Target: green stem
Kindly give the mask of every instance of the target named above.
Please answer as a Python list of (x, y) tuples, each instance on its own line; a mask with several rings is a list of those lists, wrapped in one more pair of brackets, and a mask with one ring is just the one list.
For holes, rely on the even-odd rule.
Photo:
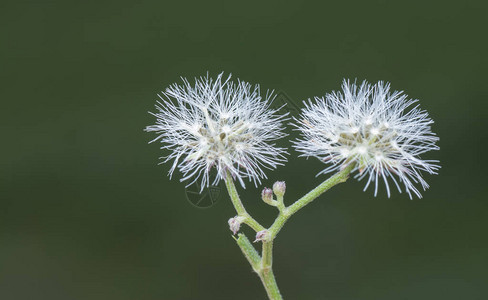
[(237, 240), (236, 238), (236, 240), (238, 245), (255, 272), (259, 273), (261, 268), (261, 258), (258, 253), (252, 245), (248, 238), (243, 234), (239, 232)]
[(273, 241), (263, 241), (262, 249), (262, 253), (263, 257), (262, 260), (262, 264), (263, 268), (270, 267), (272, 267), (272, 255)]
[(277, 195), (277, 207), (280, 212), (283, 212), (286, 208), (284, 204), (283, 195)]
[(350, 163), (348, 166), (334, 175), (329, 178), (298, 200), (290, 206), (281, 211), (279, 215), (269, 230), (270, 237), (273, 239), (281, 229), (289, 218), (299, 210), (317, 198), (326, 191), (338, 184), (344, 182), (348, 179), (350, 172), (354, 169), (355, 165), (354, 163)]
[[(355, 163), (350, 163), (347, 167), (337, 173), (328, 179), (288, 207), (284, 205), (282, 196), (277, 199), (279, 214), (275, 221), (268, 230), (268, 235), (262, 242), (262, 258), (244, 234), (239, 234), (236, 240), (238, 245), (255, 272), (257, 272), (264, 286), (270, 300), (283, 300), (276, 282), (272, 268), (272, 258), (273, 242), (275, 237), (290, 217), (299, 210), (317, 198), (323, 193), (332, 187), (347, 180), (350, 173), (355, 167)], [(231, 175), (228, 173), (225, 180), (227, 189), (231, 198), (231, 200), (239, 216), (244, 218), (244, 222), (257, 232), (264, 230), (266, 229), (262, 226), (247, 213), (239, 197)]]
[(263, 271), (263, 273), (260, 277), (263, 284), (266, 290), (269, 299), (272, 300), (281, 300), (283, 299), (278, 288), (272, 269), (267, 270), (269, 271)]
[(263, 241), (262, 250), (262, 254), (261, 269), (258, 273), (261, 279), (270, 300), (277, 300), (282, 299), (278, 286), (276, 282), (272, 268), (272, 255), (273, 241), (271, 240), (269, 241)]
[(240, 199), (235, 186), (231, 175), (228, 172), (225, 180), (226, 186), (232, 202), (239, 217), (240, 216), (244, 218), (243, 224), (244, 223), (251, 227), (254, 231), (258, 232), (264, 230), (265, 228), (249, 215), (243, 205)]

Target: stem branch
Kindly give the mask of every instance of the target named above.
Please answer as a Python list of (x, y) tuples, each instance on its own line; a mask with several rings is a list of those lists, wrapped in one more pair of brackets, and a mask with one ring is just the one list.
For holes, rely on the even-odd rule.
[(237, 240), (236, 241), (241, 250), (246, 258), (248, 260), (252, 267), (255, 272), (259, 273), (261, 268), (261, 258), (249, 240), (244, 234), (240, 233), (239, 232)]
[(227, 189), (234, 207), (238, 215), (244, 218), (243, 224), (244, 223), (251, 227), (254, 231), (258, 232), (264, 230), (265, 228), (249, 215), (243, 205), (238, 194), (235, 186), (232, 177), (228, 171), (225, 181)]
[[(350, 172), (354, 169), (355, 164), (351, 162), (348, 166), (329, 178), (287, 208), (284, 204), (282, 194), (277, 200), (277, 206), (279, 210), (279, 215), (268, 230), (267, 238), (262, 241), (262, 258), (258, 253), (249, 240), (244, 234), (239, 234), (236, 240), (238, 245), (255, 272), (258, 274), (266, 290), (269, 299), (274, 300), (283, 300), (276, 282), (272, 268), (272, 258), (273, 242), (276, 236), (289, 218), (299, 210), (317, 198), (323, 193), (332, 187), (347, 180)], [(243, 222), (258, 232), (266, 229), (250, 216), (245, 209), (239, 197), (231, 175), (227, 173), (225, 183), (233, 204), (239, 216), (244, 218)]]
[(342, 170), (332, 176), (298, 200), (288, 207), (281, 211), (279, 215), (269, 230), (269, 233), (272, 239), (274, 238), (284, 225), (289, 218), (299, 210), (308, 204), (313, 201), (326, 191), (338, 184), (344, 182), (348, 179), (350, 172), (354, 169), (355, 165), (354, 163), (351, 163)]

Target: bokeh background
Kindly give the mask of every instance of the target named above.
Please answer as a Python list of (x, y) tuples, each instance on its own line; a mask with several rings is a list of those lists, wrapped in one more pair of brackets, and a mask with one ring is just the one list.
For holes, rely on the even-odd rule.
[[(394, 89), (402, 90), (419, 101), (435, 121), (433, 129), (439, 136), (441, 150), (427, 156), (443, 162), (439, 176), (426, 176), (431, 186), (422, 199), (410, 201), (406, 194), (394, 194), (389, 200), (383, 190), (375, 199), (371, 190), (362, 193), (363, 184), (353, 180), (337, 187), (294, 217), (276, 239), (274, 266), (278, 282), (286, 299), (488, 299), (487, 182), (487, 17), (488, 5), (483, 1), (129, 1), (2, 1), (0, 12), (1, 147), (0, 154), (0, 300), (49, 299), (265, 299), (264, 289), (239, 251), (227, 227), (227, 220), (235, 214), (225, 194), (210, 208), (200, 210), (187, 201), (183, 184), (166, 176), (169, 166), (158, 166), (159, 145), (146, 143), (154, 137), (142, 129), (155, 121), (146, 111), (152, 110), (158, 93), (181, 76), (190, 77), (226, 72), (267, 89), (285, 92), (291, 101), (301, 107), (301, 100), (338, 89), (343, 78), (390, 81)], [(288, 181), (287, 200), (292, 201), (326, 178), (314, 176), (322, 166), (315, 160), (298, 159), (291, 149), (290, 163), (269, 174), (268, 186), (280, 178)], [(259, 201), (260, 188), (249, 187), (242, 193), (249, 211), (269, 226), (276, 212)]]

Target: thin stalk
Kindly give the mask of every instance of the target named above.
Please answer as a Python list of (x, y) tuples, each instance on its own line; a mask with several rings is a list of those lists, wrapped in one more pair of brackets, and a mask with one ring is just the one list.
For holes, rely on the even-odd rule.
[(269, 230), (270, 237), (273, 239), (281, 229), (289, 218), (299, 210), (317, 198), (322, 194), (334, 186), (347, 180), (351, 171), (355, 168), (355, 164), (351, 162), (348, 166), (334, 175), (329, 178), (298, 200), (288, 207), (281, 211), (279, 215)]
[(277, 195), (277, 207), (280, 212), (283, 212), (285, 209), (286, 208), (284, 204), (283, 195)]
[(227, 189), (234, 207), (238, 215), (244, 218), (243, 224), (244, 223), (251, 227), (254, 231), (258, 232), (266, 229), (261, 225), (253, 218), (248, 214), (242, 203), (238, 194), (232, 177), (228, 171), (225, 181)]
[(240, 233), (239, 232), (237, 240), (236, 241), (241, 250), (255, 272), (259, 273), (261, 269), (261, 258), (249, 240), (244, 234)]
[(278, 286), (276, 282), (272, 268), (272, 255), (273, 241), (271, 240), (269, 241), (263, 241), (262, 250), (262, 258), (261, 265), (262, 267), (259, 273), (258, 273), (261, 279), (270, 300), (278, 300), (282, 299)]

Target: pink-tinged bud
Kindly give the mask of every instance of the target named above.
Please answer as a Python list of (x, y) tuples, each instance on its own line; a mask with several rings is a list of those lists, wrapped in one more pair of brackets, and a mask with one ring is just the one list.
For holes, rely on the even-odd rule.
[(264, 230), (257, 232), (255, 241), (254, 242), (262, 241), (266, 241), (268, 239), (269, 235), (269, 234), (268, 230)]
[(239, 231), (241, 225), (245, 218), (240, 216), (236, 216), (234, 217), (229, 219), (228, 222), (230, 230), (232, 231), (234, 235)]
[(284, 181), (278, 181), (274, 183), (273, 188), (273, 192), (279, 197), (283, 197), (283, 196), (285, 193), (286, 189), (286, 185)]
[(273, 191), (269, 188), (264, 188), (262, 191), (262, 200), (266, 203), (270, 205), (271, 205), (275, 206), (275, 202), (277, 202), (273, 200)]

